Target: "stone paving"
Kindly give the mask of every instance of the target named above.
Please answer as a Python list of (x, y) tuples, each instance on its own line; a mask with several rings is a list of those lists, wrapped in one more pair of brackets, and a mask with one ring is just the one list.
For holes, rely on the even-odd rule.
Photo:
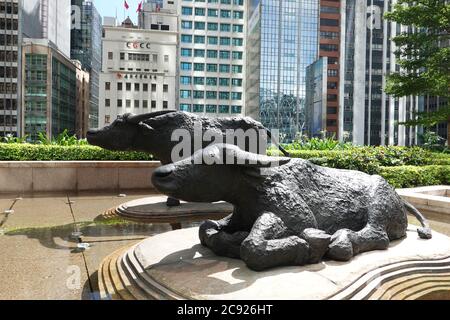
[[(96, 299), (98, 295), (96, 272), (103, 258), (112, 252), (122, 247), (132, 244), (152, 235), (172, 230), (168, 224), (149, 225), (130, 223), (120, 221), (94, 222), (95, 218), (109, 208), (136, 199), (150, 196), (144, 192), (121, 197), (115, 194), (81, 194), (77, 195), (65, 194), (34, 196), (21, 195), (0, 197), (0, 299), (36, 299), (40, 300), (55, 299), (75, 300), (84, 299)], [(78, 246), (78, 240), (71, 234), (81, 231), (81, 242), (90, 244), (86, 251)]]
[[(0, 299), (36, 299), (41, 300), (54, 299), (77, 300), (98, 298), (97, 277), (97, 270), (102, 260), (117, 249), (130, 245), (150, 236), (170, 231), (170, 226), (165, 224), (145, 225), (116, 220), (104, 222), (94, 222), (95, 218), (110, 208), (129, 201), (149, 196), (149, 193), (141, 192), (136, 194), (128, 194), (124, 197), (114, 194), (91, 194), (56, 194), (36, 196), (24, 195), (0, 196)], [(431, 226), (437, 231), (450, 236), (450, 217), (446, 215), (433, 215), (428, 217), (431, 221)], [(81, 232), (81, 242), (90, 244), (88, 249), (79, 248), (78, 240), (72, 236), (77, 231)], [(418, 224), (412, 217), (409, 222)], [(152, 195), (163, 200), (162, 196)], [(184, 227), (194, 226), (187, 223)]]

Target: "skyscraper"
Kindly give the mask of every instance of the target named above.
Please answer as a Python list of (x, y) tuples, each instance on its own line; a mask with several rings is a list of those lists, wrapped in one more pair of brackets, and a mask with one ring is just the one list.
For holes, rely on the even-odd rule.
[(391, 97), (385, 94), (384, 89), (388, 73), (400, 70), (396, 62), (395, 52), (396, 48), (391, 39), (402, 31), (408, 31), (406, 27), (389, 22), (383, 19), (384, 12), (391, 11), (393, 0), (368, 0), (342, 0), (343, 12), (342, 18), (344, 26), (341, 31), (341, 56), (340, 91), (339, 95), (341, 107), (339, 111), (339, 137), (348, 136), (353, 143), (360, 145), (413, 145), (417, 143), (417, 137), (420, 128), (403, 126), (398, 124), (412, 118), (414, 111), (423, 111), (423, 98), (417, 97), (404, 97), (399, 99)]
[(252, 0), (247, 2), (248, 10), (247, 73), (246, 89), (247, 93), (246, 102), (246, 114), (262, 121), (264, 125), (271, 129), (278, 129), (287, 141), (294, 139), (297, 133), (303, 130), (305, 118), (304, 113), (304, 108), (306, 92), (306, 68), (318, 58), (319, 0), (296, 0), (292, 1), (272, 0)]
[(23, 12), (21, 22), (24, 24), (22, 30), (25, 38), (46, 39), (52, 42), (62, 53), (68, 57), (70, 57), (70, 37), (72, 21), (71, 18), (71, 0), (20, 0), (20, 5)]
[(21, 32), (19, 2), (18, 0), (2, 0), (0, 3), (0, 136), (5, 136), (9, 134), (16, 136), (20, 135), (19, 129), (20, 123), (20, 85), (20, 54)]
[(180, 1), (180, 41), (179, 56), (180, 60), (179, 71), (179, 105), (181, 110), (188, 111), (211, 117), (217, 117), (233, 115), (239, 115), (244, 113), (245, 48), (245, 42), (246, 8), (243, 0), (227, 0), (187, 1)]
[(98, 128), (99, 124), (99, 75), (101, 70), (102, 48), (102, 19), (92, 1), (84, 0), (72, 0), (72, 6), (75, 6), (76, 15), (75, 19), (79, 19), (74, 25), (71, 32), (71, 59), (79, 60), (82, 64), (83, 69), (87, 70), (90, 74), (90, 87), (89, 128)]

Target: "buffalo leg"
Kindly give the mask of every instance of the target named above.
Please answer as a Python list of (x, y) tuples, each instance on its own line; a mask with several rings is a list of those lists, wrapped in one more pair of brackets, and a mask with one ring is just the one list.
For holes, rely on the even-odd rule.
[(388, 248), (390, 242), (386, 231), (379, 228), (374, 228), (369, 225), (360, 231), (356, 232), (346, 229), (338, 230), (333, 236), (331, 240), (332, 242), (327, 253), (328, 258), (339, 261), (348, 261), (353, 257), (360, 253), (376, 250), (384, 250)]
[(240, 232), (228, 233), (226, 232), (227, 228), (231, 222), (231, 215), (221, 220), (217, 221), (208, 220), (201, 225), (199, 231), (199, 235), (202, 245), (208, 248), (218, 255), (233, 258), (240, 258), (240, 248), (242, 243), (248, 235), (248, 232)]
[(274, 267), (292, 265), (303, 265), (308, 262), (310, 254), (310, 247), (307, 241), (296, 236), (288, 236), (289, 232), (284, 223), (279, 217), (271, 213), (265, 213), (256, 221), (250, 234), (242, 244), (241, 249), (241, 258), (247, 265), (252, 270), (260, 271)]
[(180, 200), (170, 197), (168, 197), (166, 203), (167, 206), (170, 207), (176, 207), (181, 205)]

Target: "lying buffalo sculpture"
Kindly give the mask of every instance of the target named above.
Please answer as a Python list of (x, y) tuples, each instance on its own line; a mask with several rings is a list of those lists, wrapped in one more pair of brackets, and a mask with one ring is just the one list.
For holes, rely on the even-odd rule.
[[(172, 152), (175, 146), (179, 145), (179, 141), (173, 141), (172, 136), (175, 130), (180, 129), (186, 129), (192, 138), (194, 135), (195, 125), (200, 124), (202, 132), (209, 132), (218, 133), (226, 140), (227, 131), (234, 132), (240, 129), (244, 131), (253, 130), (266, 133), (269, 140), (272, 140), (271, 132), (260, 123), (248, 117), (235, 117), (215, 119), (198, 116), (194, 114), (185, 112), (169, 110), (140, 115), (136, 115), (128, 113), (121, 116), (110, 125), (98, 130), (90, 130), (87, 134), (88, 143), (110, 150), (117, 151), (139, 151), (152, 154), (156, 159), (160, 160), (163, 165), (172, 163)], [(191, 150), (182, 157), (186, 158), (189, 157), (196, 151), (206, 147), (214, 142), (202, 140), (198, 147), (195, 149), (193, 137), (191, 141)], [(179, 201), (169, 198), (168, 205), (173, 206), (179, 205)], [(279, 145), (279, 147), (286, 157), (290, 155)], [(258, 153), (266, 151), (264, 146), (264, 150), (254, 150)], [(244, 149), (249, 150), (248, 145)]]
[[(251, 269), (259, 271), (278, 266), (311, 264), (319, 262), (325, 257), (340, 261), (347, 261), (359, 253), (375, 250), (387, 249), (391, 241), (405, 237), (408, 225), (407, 212), (413, 214), (421, 223), (423, 227), (418, 229), (419, 237), (426, 239), (431, 238), (431, 231), (425, 218), (413, 207), (401, 199), (390, 185), (381, 176), (371, 176), (361, 172), (320, 167), (301, 159), (277, 158), (248, 153), (233, 145), (217, 144), (195, 153), (191, 158), (158, 168), (153, 175), (152, 180), (156, 188), (164, 194), (187, 201), (196, 202), (213, 202), (223, 200), (233, 204), (235, 209), (232, 215), (220, 221), (206, 221), (200, 228), (200, 242), (220, 256), (242, 259)], [(195, 164), (202, 159), (204, 164)]]

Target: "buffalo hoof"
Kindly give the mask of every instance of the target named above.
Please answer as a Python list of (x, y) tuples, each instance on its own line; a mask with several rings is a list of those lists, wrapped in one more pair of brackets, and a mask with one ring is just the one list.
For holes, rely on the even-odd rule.
[(181, 205), (180, 201), (177, 199), (176, 199), (169, 197), (167, 200), (166, 205), (169, 207), (176, 207)]
[(341, 230), (336, 232), (331, 239), (331, 243), (329, 247), (328, 251), (326, 255), (330, 259), (338, 261), (348, 261), (352, 259), (354, 255), (353, 246), (349, 238), (348, 230)]
[(308, 263), (313, 264), (319, 263), (327, 252), (331, 241), (331, 235), (328, 234), (321, 230), (315, 229), (307, 229), (303, 231), (301, 237), (309, 244), (310, 248), (309, 260)]

